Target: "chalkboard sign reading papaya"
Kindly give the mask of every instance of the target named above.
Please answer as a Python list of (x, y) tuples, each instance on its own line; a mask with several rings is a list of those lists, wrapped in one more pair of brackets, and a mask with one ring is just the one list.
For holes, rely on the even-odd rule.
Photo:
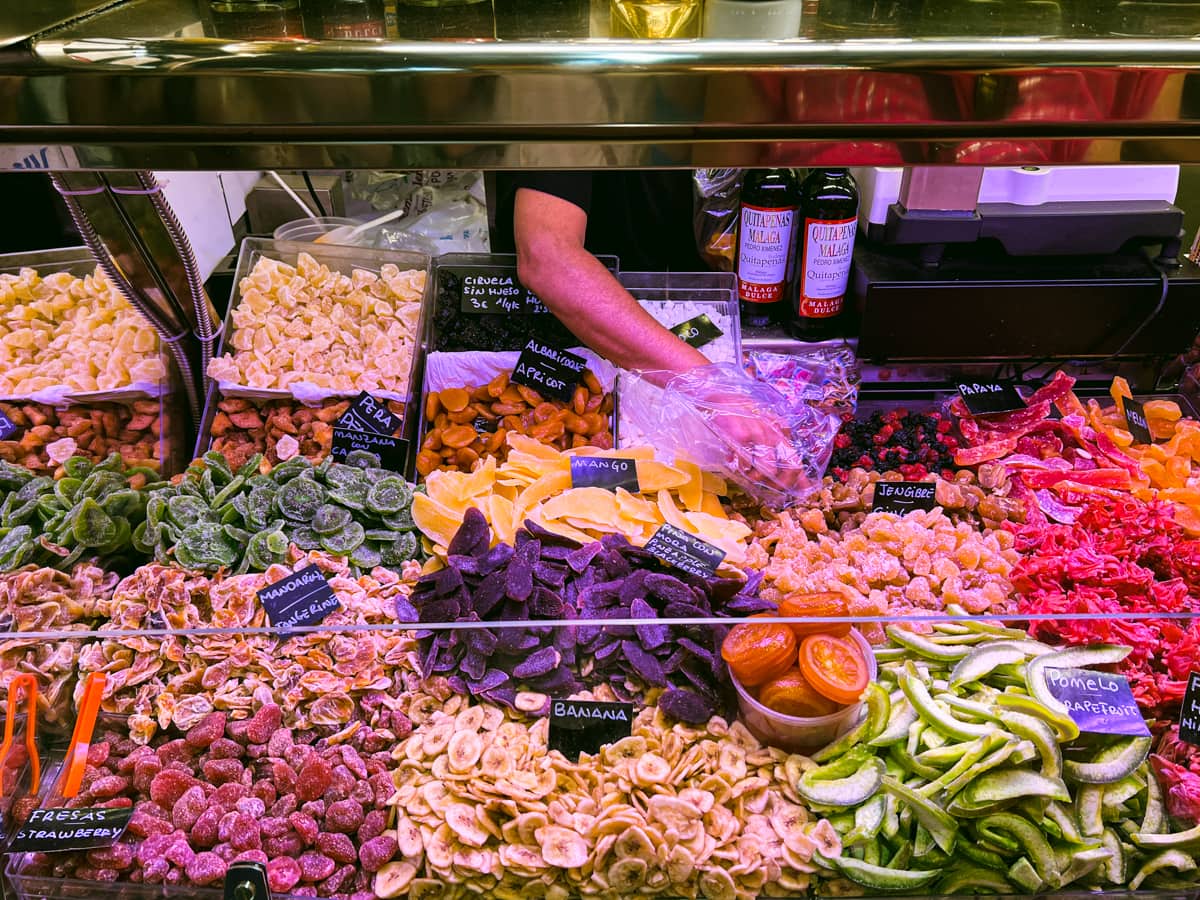
[(1026, 405), (1012, 382), (1004, 381), (964, 381), (957, 384), (960, 395), (968, 410), (973, 415), (991, 415), (1024, 409)]

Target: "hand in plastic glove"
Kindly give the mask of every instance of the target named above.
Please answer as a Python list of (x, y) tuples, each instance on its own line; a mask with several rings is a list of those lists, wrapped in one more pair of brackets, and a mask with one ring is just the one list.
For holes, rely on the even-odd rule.
[(794, 457), (793, 442), (784, 425), (772, 416), (754, 416), (729, 413), (718, 413), (709, 420), (711, 427), (727, 441), (731, 449), (731, 462), (745, 472), (753, 472), (771, 486), (790, 491), (803, 487), (807, 481), (804, 468)]

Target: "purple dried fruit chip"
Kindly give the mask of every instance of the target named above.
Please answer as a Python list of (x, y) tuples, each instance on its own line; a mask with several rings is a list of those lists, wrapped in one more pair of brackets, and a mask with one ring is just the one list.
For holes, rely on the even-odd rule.
[(483, 556), (487, 552), (491, 534), (486, 518), (480, 510), (471, 507), (466, 510), (462, 524), (447, 549), (449, 555)]
[(645, 650), (637, 643), (627, 640), (621, 642), (621, 648), (634, 674), (649, 685), (658, 686), (665, 686), (667, 682), (666, 675), (659, 660)]
[(706, 723), (715, 711), (705, 700), (695, 693), (684, 689), (673, 688), (663, 693), (659, 699), (659, 707), (665, 715), (688, 724), (701, 724)]
[(561, 655), (554, 647), (545, 647), (535, 652), (514, 668), (513, 677), (520, 680), (535, 678), (546, 674), (560, 665), (561, 661)]

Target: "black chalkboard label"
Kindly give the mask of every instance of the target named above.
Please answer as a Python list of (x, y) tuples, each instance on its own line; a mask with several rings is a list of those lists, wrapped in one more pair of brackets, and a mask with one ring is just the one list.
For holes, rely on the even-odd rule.
[(991, 415), (1019, 410), (1026, 407), (1014, 384), (1006, 381), (972, 381), (958, 383), (958, 390), (971, 415)]
[(315, 565), (310, 565), (258, 591), (257, 595), (264, 607), (273, 626), (282, 630), (289, 630), (294, 627), (319, 624), (331, 612), (338, 609), (340, 605), (322, 571)]
[(52, 852), (97, 849), (111, 846), (119, 840), (127, 828), (133, 812), (132, 807), (119, 808), (41, 808), (33, 810), (17, 832), (8, 850), (12, 852)]
[(361, 392), (347, 411), (336, 421), (336, 427), (361, 431), (373, 432), (384, 435), (394, 435), (401, 426), (403, 420), (387, 409), (386, 405), (378, 401), (366, 392)]
[(535, 340), (530, 340), (522, 351), (511, 377), (512, 382), (534, 389), (540, 394), (564, 401), (570, 401), (586, 366), (586, 360), (582, 357), (567, 351), (557, 349)]
[(1143, 404), (1130, 398), (1123, 398), (1123, 406), (1126, 423), (1135, 443), (1142, 444), (1153, 444), (1153, 437), (1150, 431)]
[(640, 489), (635, 458), (623, 457), (575, 456), (570, 458), (570, 469), (573, 488), (596, 487), (614, 491), (619, 487), (636, 494)]
[(665, 563), (683, 572), (701, 577), (712, 577), (726, 555), (725, 551), (672, 525), (663, 524), (652, 536), (643, 547), (646, 551), (656, 556)]
[(581, 753), (597, 754), (602, 746), (613, 743), (630, 736), (634, 717), (634, 704), (593, 701), (554, 699), (551, 704), (548, 744), (549, 750), (557, 750), (570, 760), (577, 762)]
[(1150, 732), (1125, 676), (1079, 668), (1047, 668), (1045, 670), (1046, 683), (1051, 695), (1066, 707), (1070, 717), (1083, 733), (1135, 736), (1149, 736)]
[(459, 278), (462, 290), (460, 308), (461, 312), (469, 314), (533, 315), (549, 314), (549, 310), (536, 296), (518, 281), (516, 266), (474, 266), (470, 267), (449, 267), (445, 271)]
[(670, 329), (673, 333), (694, 348), (701, 348), (724, 334), (721, 330), (706, 314), (701, 314)]
[(381, 458), (380, 467), (401, 474), (405, 472), (410, 452), (410, 443), (404, 439), (371, 432), (335, 427), (333, 431), (331, 455), (335, 461), (343, 462), (351, 451), (359, 450), (377, 454)]
[(14, 436), (20, 430), (18, 426), (14, 423), (2, 412), (0, 412), (0, 440), (6, 440)]
[(1200, 746), (1200, 672), (1191, 672), (1189, 677), (1182, 703), (1179, 724), (1179, 739), (1194, 745)]
[(932, 510), (936, 505), (936, 484), (932, 482), (901, 482), (879, 481), (875, 483), (872, 511), (902, 514), (916, 510)]

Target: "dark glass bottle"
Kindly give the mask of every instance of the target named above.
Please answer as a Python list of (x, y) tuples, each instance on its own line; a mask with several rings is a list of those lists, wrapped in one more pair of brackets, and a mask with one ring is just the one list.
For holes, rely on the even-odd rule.
[(837, 331), (846, 293), (856, 232), (859, 197), (856, 182), (847, 170), (819, 168), (811, 171), (800, 187), (801, 209), (794, 297), (789, 329), (794, 336), (802, 340), (817, 341), (833, 337)]
[(739, 303), (743, 325), (763, 326), (786, 319), (788, 277), (800, 204), (799, 181), (791, 169), (755, 169), (746, 172), (741, 190), (736, 258)]
[(301, 38), (305, 37), (303, 20), (299, 0), (212, 0), (209, 6), (214, 37), (244, 40), (271, 40)]

